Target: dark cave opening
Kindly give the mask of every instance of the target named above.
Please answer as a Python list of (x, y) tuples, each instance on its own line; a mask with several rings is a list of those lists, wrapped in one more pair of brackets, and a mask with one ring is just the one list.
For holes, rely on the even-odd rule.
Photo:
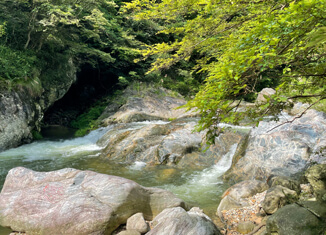
[(81, 66), (79, 71), (77, 74), (77, 81), (71, 86), (69, 90), (61, 99), (56, 102), (46, 111), (44, 115), (43, 126), (56, 125), (66, 126), (69, 127), (71, 121), (91, 107), (94, 103), (102, 98), (112, 94), (117, 87), (118, 80), (118, 76), (112, 73), (112, 71), (96, 68), (88, 64), (86, 64)]

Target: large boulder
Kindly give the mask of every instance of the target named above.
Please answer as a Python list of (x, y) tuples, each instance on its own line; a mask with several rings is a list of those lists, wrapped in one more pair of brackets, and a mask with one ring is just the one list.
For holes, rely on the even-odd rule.
[[(194, 112), (186, 112), (185, 108), (181, 108), (179, 107), (186, 104), (186, 102), (181, 96), (175, 97), (170, 96), (169, 91), (162, 88), (158, 91), (162, 94), (158, 95), (149, 92), (142, 97), (137, 97), (137, 94), (129, 94), (128, 90), (124, 91), (126, 92), (127, 99), (124, 105), (123, 105), (117, 110), (111, 107), (111, 105), (108, 106), (101, 117), (103, 125), (108, 125), (114, 123), (125, 123), (141, 121), (150, 120), (168, 120), (192, 116), (197, 116), (198, 114)], [(116, 112), (112, 112), (113, 109)]]
[(130, 180), (119, 177), (101, 174), (90, 171), (84, 171), (68, 168), (56, 171), (48, 172), (36, 172), (22, 167), (18, 167), (9, 171), (4, 185), (0, 195), (0, 225), (4, 227), (9, 227), (15, 231), (20, 231), (31, 234), (101, 234), (104, 232), (110, 233), (116, 229), (120, 224), (125, 224), (128, 218), (132, 215), (139, 212), (143, 213), (145, 219), (150, 220), (155, 216), (165, 209), (179, 206), (184, 207), (184, 202), (176, 197), (171, 193), (165, 190), (153, 188), (145, 188)]
[(223, 211), (228, 210), (235, 208), (240, 208), (244, 207), (249, 206), (249, 203), (247, 199), (248, 198), (257, 194), (265, 191), (268, 189), (268, 185), (265, 183), (260, 181), (254, 180), (249, 180), (247, 181), (243, 181), (232, 186), (226, 190), (222, 196), (222, 199), (217, 209), (217, 214), (223, 221)]
[(193, 132), (198, 119), (189, 119), (176, 120), (172, 122), (142, 123), (115, 124), (98, 142), (99, 146), (103, 146), (102, 156), (117, 161), (131, 163), (138, 161), (150, 164), (165, 164), (182, 168), (201, 169), (206, 168), (218, 162), (223, 155), (227, 154), (234, 145), (238, 144), (245, 134), (240, 132), (226, 131), (219, 136), (215, 145), (211, 146), (205, 151), (205, 146), (201, 146), (206, 132)]
[(298, 196), (296, 192), (280, 185), (277, 185), (267, 190), (265, 198), (262, 204), (262, 206), (264, 210), (267, 214), (272, 214), (276, 212), (279, 208), (287, 204), (290, 204), (297, 200)]
[(154, 228), (149, 232), (145, 235), (172, 235), (179, 234), (196, 235), (200, 234), (211, 235), (220, 235), (220, 232), (215, 225), (208, 216), (203, 213), (197, 208), (193, 208), (187, 212), (183, 208), (179, 207), (174, 208), (166, 209), (158, 215), (155, 218), (151, 223)]
[(254, 128), (251, 132), (248, 140), (242, 148), (243, 150), (239, 156), (237, 156), (228, 172), (224, 175), (224, 179), (228, 182), (237, 182), (250, 179), (266, 180), (271, 175), (290, 176), (302, 173), (311, 161), (311, 151), (314, 152), (317, 145), (323, 140), (326, 129), (326, 114), (313, 110), (309, 110), (300, 118), (295, 119), (291, 122), (286, 122), (294, 118), (285, 114), (280, 117), (280, 122), (268, 121), (260, 122), (258, 128)]
[[(267, 234), (290, 235), (288, 234), (295, 235), (323, 235), (326, 231), (326, 227), (325, 218), (320, 218), (314, 213), (311, 212), (313, 211), (297, 204), (290, 204), (292, 205), (287, 205), (278, 210), (271, 216), (267, 219), (266, 226)], [(324, 207), (325, 211), (325, 205), (316, 208)]]

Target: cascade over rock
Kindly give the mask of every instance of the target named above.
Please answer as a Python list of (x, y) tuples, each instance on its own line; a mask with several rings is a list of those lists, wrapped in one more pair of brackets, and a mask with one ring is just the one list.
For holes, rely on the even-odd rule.
[(128, 218), (134, 214), (139, 212), (143, 213), (145, 219), (149, 221), (166, 208), (179, 207), (185, 208), (185, 203), (168, 191), (161, 189), (143, 187), (133, 181), (115, 176), (101, 174), (90, 171), (82, 171), (70, 168), (49, 172), (37, 172), (22, 167), (18, 167), (9, 171), (4, 185), (0, 195), (0, 226), (9, 227), (15, 231), (25, 232), (28, 234), (75, 234), (81, 235), (110, 233), (122, 224), (125, 224)]
[[(131, 163), (138, 161), (145, 162), (151, 164), (164, 164), (195, 169), (202, 169), (213, 165), (217, 163), (223, 155), (227, 154), (232, 146), (239, 143), (248, 133), (244, 131), (225, 130), (216, 140), (216, 144), (204, 151), (206, 147), (203, 143), (206, 132), (194, 132), (198, 119), (195, 113), (187, 112), (183, 109), (178, 108), (186, 102), (184, 99), (167, 96), (169, 91), (163, 90), (165, 97), (159, 97), (154, 94), (148, 94), (144, 97), (129, 97), (126, 104), (121, 107), (112, 115), (112, 105), (108, 106), (102, 117), (104, 126), (113, 123), (117, 123), (96, 143), (103, 147), (102, 156), (116, 161)], [(173, 120), (169, 122), (157, 122), (156, 124), (142, 125), (130, 122), (149, 120), (153, 120), (157, 119), (164, 120)], [(109, 117), (103, 119), (105, 115)]]

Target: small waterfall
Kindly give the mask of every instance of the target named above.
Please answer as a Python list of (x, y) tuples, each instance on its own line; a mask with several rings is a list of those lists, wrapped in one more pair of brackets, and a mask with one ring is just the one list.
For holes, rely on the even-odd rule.
[(181, 185), (173, 185), (171, 184), (162, 186), (162, 188), (166, 189), (171, 191), (181, 198), (187, 201), (191, 201), (196, 204), (203, 205), (204, 207), (210, 204), (217, 208), (220, 199), (219, 196), (223, 193), (226, 188), (222, 181), (221, 177), (230, 167), (232, 163), (232, 158), (235, 153), (238, 144), (233, 144), (228, 153), (224, 155), (218, 163), (213, 166), (206, 169), (202, 171), (196, 172), (190, 175), (186, 176), (187, 178), (186, 182)]

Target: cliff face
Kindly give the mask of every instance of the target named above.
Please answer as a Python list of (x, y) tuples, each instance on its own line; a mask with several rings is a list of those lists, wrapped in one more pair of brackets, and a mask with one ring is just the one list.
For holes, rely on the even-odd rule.
[(29, 143), (33, 138), (32, 134), (32, 130), (40, 128), (40, 124), (43, 118), (45, 110), (55, 102), (64, 96), (72, 84), (76, 79), (76, 67), (71, 61), (64, 66), (65, 71), (65, 78), (61, 78), (60, 82), (55, 80), (51, 82), (46, 82), (42, 83), (42, 93), (36, 96), (31, 94), (27, 89), (22, 88), (18, 90), (13, 89), (11, 90), (0, 90), (0, 151), (6, 150), (6, 149), (18, 146), (25, 143)]

